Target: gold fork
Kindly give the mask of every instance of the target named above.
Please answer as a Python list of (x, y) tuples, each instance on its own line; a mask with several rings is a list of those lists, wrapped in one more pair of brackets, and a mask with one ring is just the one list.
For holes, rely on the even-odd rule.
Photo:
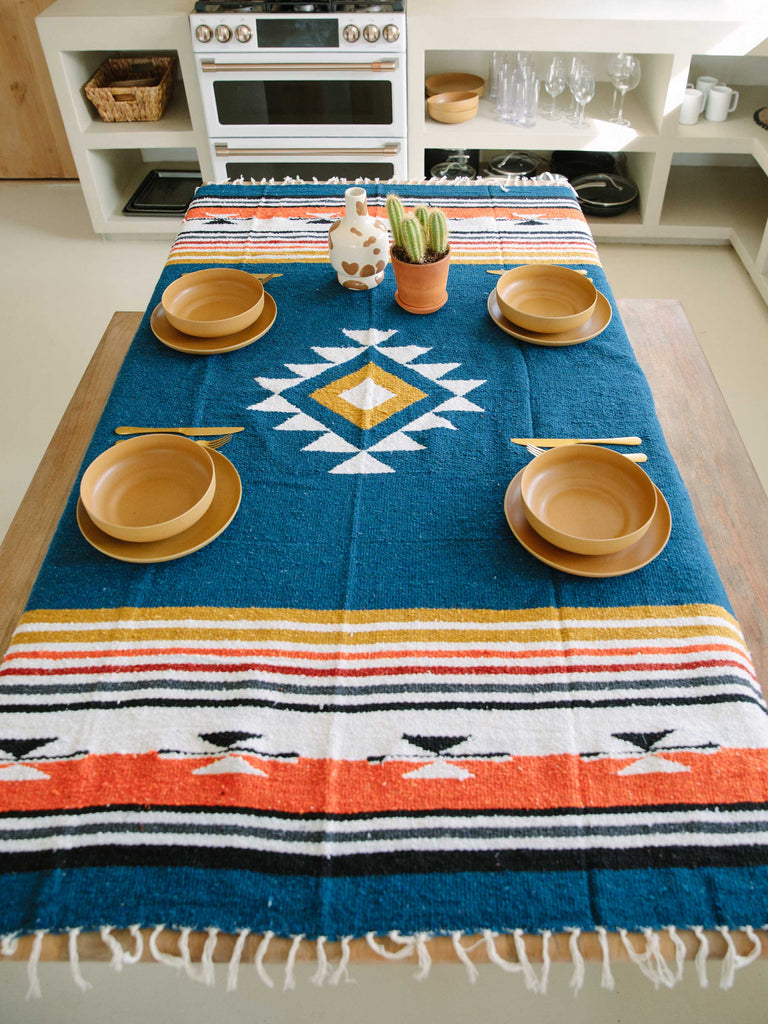
[(232, 440), (233, 434), (228, 434), (218, 438), (208, 439), (196, 439), (194, 442), (203, 447), (213, 450), (219, 449), (228, 443)]
[[(647, 456), (643, 453), (620, 453), (626, 458), (633, 462), (639, 463), (647, 461)], [(527, 444), (526, 449), (529, 453), (535, 456), (543, 454), (547, 449), (531, 444)]]

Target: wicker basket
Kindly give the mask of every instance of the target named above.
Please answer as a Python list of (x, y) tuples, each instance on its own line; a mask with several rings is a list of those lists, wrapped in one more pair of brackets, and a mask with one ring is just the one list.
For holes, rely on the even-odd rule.
[(138, 56), (134, 57), (111, 57), (104, 62), (85, 86), (85, 94), (94, 105), (101, 119), (108, 122), (159, 121), (172, 96), (177, 62), (175, 56)]

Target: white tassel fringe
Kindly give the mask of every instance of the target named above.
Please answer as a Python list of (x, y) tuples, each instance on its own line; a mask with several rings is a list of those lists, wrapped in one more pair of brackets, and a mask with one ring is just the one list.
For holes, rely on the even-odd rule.
[[(550, 943), (553, 932), (542, 930), (541, 969), (539, 975), (530, 957), (523, 928), (511, 931), (517, 959), (507, 961), (499, 952), (495, 941), (502, 934), (485, 928), (470, 946), (464, 944), (465, 933), (455, 931), (449, 934), (457, 961), (464, 966), (469, 982), (475, 985), (481, 973), (470, 955), (482, 946), (489, 961), (507, 973), (520, 973), (527, 990), (543, 995), (546, 991), (551, 967)], [(636, 948), (626, 929), (617, 930), (629, 959), (656, 988), (672, 988), (683, 979), (687, 949), (674, 924), (658, 931), (643, 928), (644, 949)], [(209, 927), (198, 965), (193, 962), (189, 944), (193, 928), (186, 926), (177, 930), (178, 956), (160, 951), (157, 940), (167, 926), (157, 924), (149, 935), (148, 946), (154, 961), (185, 972), (190, 979), (211, 987), (215, 984), (214, 956), (221, 930)], [(368, 946), (383, 960), (396, 961), (415, 958), (418, 966), (412, 977), (421, 981), (429, 977), (432, 961), (428, 943), (436, 936), (424, 931), (407, 936), (392, 930), (387, 936), (397, 949), (386, 948), (372, 931), (365, 936)], [(762, 957), (762, 942), (751, 925), (740, 928), (752, 945), (747, 953), (738, 952), (731, 928), (717, 926), (727, 946), (721, 965), (720, 987), (726, 991), (734, 986), (736, 973)], [(354, 981), (349, 974), (352, 934), (339, 938), (341, 953), (338, 963), (330, 962), (326, 947), (328, 936), (319, 936), (315, 941), (317, 966), (309, 981), (318, 986)], [(143, 959), (144, 939), (139, 923), (127, 928), (134, 945), (130, 952), (113, 934), (117, 926), (103, 925), (99, 935), (111, 954), (110, 965), (116, 972)], [(46, 930), (35, 930), (26, 967), (28, 978), (27, 999), (41, 998), (39, 966)], [(570, 985), (576, 997), (585, 983), (586, 965), (579, 943), (581, 928), (563, 928), (568, 935), (568, 946), (573, 969)], [(711, 943), (702, 925), (691, 927), (699, 945), (693, 960), (700, 987), (708, 987), (707, 966)], [(238, 932), (227, 967), (227, 992), (236, 991), (245, 945), (251, 930), (244, 928)], [(70, 968), (74, 984), (84, 993), (93, 987), (82, 975), (78, 944), (80, 926), (67, 931)], [(611, 966), (608, 932), (604, 926), (595, 927), (601, 951), (601, 987), (613, 991), (615, 984)], [(303, 934), (294, 935), (286, 958), (283, 991), (296, 988), (296, 965)], [(264, 968), (264, 958), (275, 933), (268, 931), (261, 936), (253, 961), (257, 976), (270, 989), (275, 984)], [(18, 951), (19, 933), (0, 934), (0, 956), (12, 956)], [(674, 947), (674, 962), (666, 960), (660, 946), (660, 931), (666, 931)]]

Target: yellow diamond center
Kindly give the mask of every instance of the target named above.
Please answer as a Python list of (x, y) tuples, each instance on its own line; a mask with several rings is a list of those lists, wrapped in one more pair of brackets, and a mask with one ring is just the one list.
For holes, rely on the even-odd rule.
[(425, 397), (427, 394), (374, 364), (370, 362), (363, 367), (313, 392), (310, 396), (322, 405), (363, 429), (371, 428)]

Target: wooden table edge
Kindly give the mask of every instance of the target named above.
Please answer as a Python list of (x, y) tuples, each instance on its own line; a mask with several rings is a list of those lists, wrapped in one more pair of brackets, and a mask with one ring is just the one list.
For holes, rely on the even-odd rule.
[[(733, 554), (744, 552), (751, 538), (768, 536), (768, 501), (709, 367), (679, 302), (675, 300), (618, 300), (618, 307), (637, 357), (653, 391), (662, 428), (689, 491), (702, 528), (750, 646), (756, 665), (768, 666), (767, 609), (768, 554), (759, 544), (750, 551), (759, 585), (757, 594), (743, 593)], [(0, 577), (8, 581), (0, 622), (1, 649), (3, 653), (27, 599), (120, 366), (141, 319), (140, 312), (115, 312), (57, 429), (0, 548)], [(684, 422), (668, 407), (670, 387), (679, 400), (679, 377), (671, 372), (670, 360), (678, 370), (700, 377), (701, 389), (693, 399), (700, 403), (705, 399), (718, 423), (717, 436), (703, 440), (700, 416)], [(736, 479), (749, 507), (747, 522), (736, 522), (742, 510), (725, 510), (726, 532), (733, 542), (725, 551), (722, 520), (713, 525), (713, 506), (705, 487), (711, 485), (710, 467), (724, 474), (727, 483)], [(98, 932), (81, 932), (77, 938), (78, 956), (84, 960), (110, 960), (112, 953)], [(69, 934), (45, 934), (40, 950), (40, 960), (55, 961), (69, 959)], [(451, 937), (436, 935), (427, 944), (434, 962), (458, 962)], [(548, 954), (553, 962), (572, 960), (571, 935), (557, 932), (548, 942)], [(581, 933), (577, 947), (585, 960), (600, 960), (605, 952), (596, 933)], [(364, 938), (348, 943), (352, 963), (384, 962)], [(709, 959), (720, 959), (729, 952), (729, 941), (720, 931), (706, 931)], [(627, 962), (631, 957), (620, 934), (610, 932), (605, 937), (611, 962)], [(478, 963), (490, 961), (483, 936), (462, 936), (462, 945), (474, 948), (469, 957)], [(292, 940), (273, 938), (266, 952), (264, 962), (284, 962)], [(165, 928), (156, 939), (157, 948), (167, 955), (178, 955), (178, 932)], [(218, 934), (213, 961), (229, 961), (237, 936)], [(700, 938), (690, 930), (674, 933), (684, 943), (686, 960), (694, 959), (700, 949)], [(670, 931), (655, 932), (662, 956), (674, 961), (678, 949)], [(517, 960), (514, 936), (503, 934), (494, 939), (497, 951), (504, 959)], [(542, 961), (542, 936), (525, 934), (526, 954), (534, 964)], [(28, 960), (35, 936), (22, 936), (14, 952), (0, 961)], [(195, 931), (189, 935), (190, 959), (199, 962), (207, 934)], [(741, 929), (728, 934), (739, 954), (747, 955), (754, 943)], [(297, 951), (297, 962), (315, 959), (317, 943), (306, 940)], [(249, 934), (242, 957), (252, 959), (262, 937)], [(154, 959), (148, 944), (153, 929), (142, 929), (142, 961)], [(647, 937), (639, 933), (626, 936), (632, 948), (642, 954)], [(114, 932), (128, 951), (134, 948), (135, 939), (129, 932)], [(768, 957), (768, 936), (756, 930), (763, 958)], [(328, 957), (340, 957), (339, 943), (328, 942)], [(378, 938), (391, 952), (401, 948), (387, 939)], [(757, 675), (765, 683), (765, 671)]]

